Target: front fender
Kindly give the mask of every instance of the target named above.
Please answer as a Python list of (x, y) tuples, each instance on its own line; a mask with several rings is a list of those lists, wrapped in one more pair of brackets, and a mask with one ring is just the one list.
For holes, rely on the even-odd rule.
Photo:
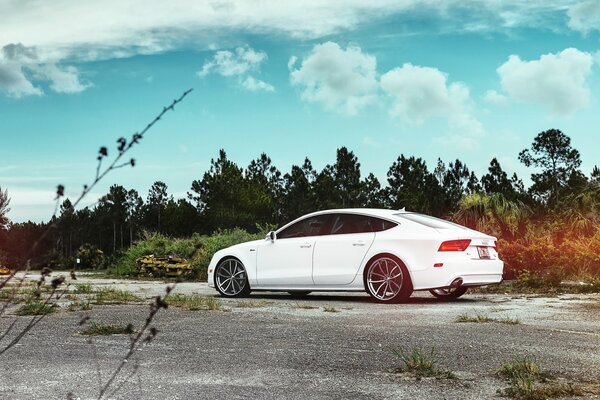
[(256, 247), (237, 247), (235, 246), (217, 251), (213, 256), (208, 267), (208, 287), (214, 287), (214, 271), (221, 260), (232, 257), (237, 259), (242, 262), (247, 274), (249, 283), (251, 287), (256, 285)]

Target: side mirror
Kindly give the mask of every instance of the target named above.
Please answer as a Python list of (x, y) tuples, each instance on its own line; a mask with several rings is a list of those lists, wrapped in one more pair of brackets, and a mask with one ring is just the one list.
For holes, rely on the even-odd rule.
[(276, 233), (273, 231), (269, 231), (265, 239), (267, 240), (271, 240), (273, 243), (276, 239)]

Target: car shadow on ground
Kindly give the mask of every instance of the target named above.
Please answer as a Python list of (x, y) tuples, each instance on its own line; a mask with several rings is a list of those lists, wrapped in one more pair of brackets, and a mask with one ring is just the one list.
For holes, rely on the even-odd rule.
[[(294, 296), (286, 293), (274, 292), (253, 292), (246, 298), (250, 299), (271, 300), (294, 301), (312, 301), (333, 303), (331, 302), (347, 303), (349, 302), (366, 304), (370, 303), (375, 304), (380, 304), (366, 294), (360, 294), (358, 293), (350, 295), (346, 294), (333, 294), (330, 292), (326, 294), (321, 294), (317, 293), (304, 296)], [(447, 300), (441, 300), (434, 297), (425, 297), (428, 295), (424, 295), (415, 296), (396, 304), (433, 304), (438, 303), (453, 304), (471, 304), (485, 301), (484, 299), (478, 298), (461, 298), (449, 301)]]

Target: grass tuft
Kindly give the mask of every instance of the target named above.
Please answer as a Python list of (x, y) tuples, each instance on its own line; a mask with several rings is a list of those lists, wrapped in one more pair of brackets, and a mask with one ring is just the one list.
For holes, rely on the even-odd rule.
[(292, 307), (292, 308), (297, 309), (304, 309), (306, 310), (317, 309), (318, 307), (308, 304), (301, 304), (297, 303), (297, 304)]
[(500, 396), (514, 398), (522, 400), (541, 400), (551, 398), (570, 396), (583, 396), (584, 392), (581, 388), (570, 383), (547, 384), (555, 379), (553, 375), (547, 371), (543, 371), (533, 360), (527, 357), (516, 358), (510, 362), (504, 363), (496, 373), (498, 377), (510, 383), (510, 387), (498, 390), (497, 392)]
[(341, 311), (332, 306), (327, 306), (323, 307), (323, 309), (324, 312), (336, 313), (341, 312)]
[(392, 369), (391, 372), (398, 373), (409, 373), (419, 380), (425, 377), (433, 377), (439, 379), (457, 379), (456, 375), (452, 372), (448, 370), (442, 370), (437, 367), (437, 359), (433, 347), (429, 354), (424, 353), (422, 349), (418, 348), (414, 348), (411, 352), (406, 352), (401, 348), (393, 350), (394, 354), (399, 357), (403, 365), (403, 366)]
[(455, 322), (460, 323), (487, 323), (495, 321), (493, 318), (487, 316), (482, 314), (478, 314), (474, 316), (472, 316), (468, 314), (460, 314), (460, 315), (456, 317)]
[(137, 296), (130, 292), (125, 291), (112, 288), (103, 288), (95, 291), (95, 304), (125, 304), (129, 302), (134, 302), (142, 300)]
[(461, 314), (456, 317), (455, 322), (460, 323), (497, 323), (508, 324), (512, 325), (521, 324), (520, 320), (516, 318), (505, 317), (499, 318), (493, 318), (488, 316), (484, 314), (477, 314), (474, 316), (464, 313), (466, 314)]
[(73, 292), (77, 294), (89, 294), (93, 293), (93, 288), (91, 284), (89, 283), (78, 283), (74, 285), (74, 290)]
[(55, 312), (58, 307), (56, 304), (39, 301), (31, 301), (17, 309), (15, 313), (20, 316), (24, 316), (45, 315)]
[(82, 335), (105, 335), (124, 334), (128, 334), (133, 333), (133, 329), (132, 325), (125, 326), (114, 324), (109, 324), (92, 322), (86, 329), (81, 332)]
[(169, 305), (170, 305), (192, 311), (199, 310), (222, 311), (222, 306), (220, 300), (214, 297), (210, 297), (195, 295), (174, 294), (169, 297), (167, 301)]

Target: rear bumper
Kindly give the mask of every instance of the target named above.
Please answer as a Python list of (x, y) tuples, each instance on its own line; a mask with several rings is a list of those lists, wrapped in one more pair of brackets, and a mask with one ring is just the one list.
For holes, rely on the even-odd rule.
[(460, 261), (445, 262), (442, 267), (433, 267), (418, 271), (411, 271), (414, 290), (421, 290), (450, 287), (455, 280), (459, 279), (463, 280), (461, 286), (481, 286), (491, 284), (500, 283), (503, 278), (503, 262), (500, 260), (464, 260)]

